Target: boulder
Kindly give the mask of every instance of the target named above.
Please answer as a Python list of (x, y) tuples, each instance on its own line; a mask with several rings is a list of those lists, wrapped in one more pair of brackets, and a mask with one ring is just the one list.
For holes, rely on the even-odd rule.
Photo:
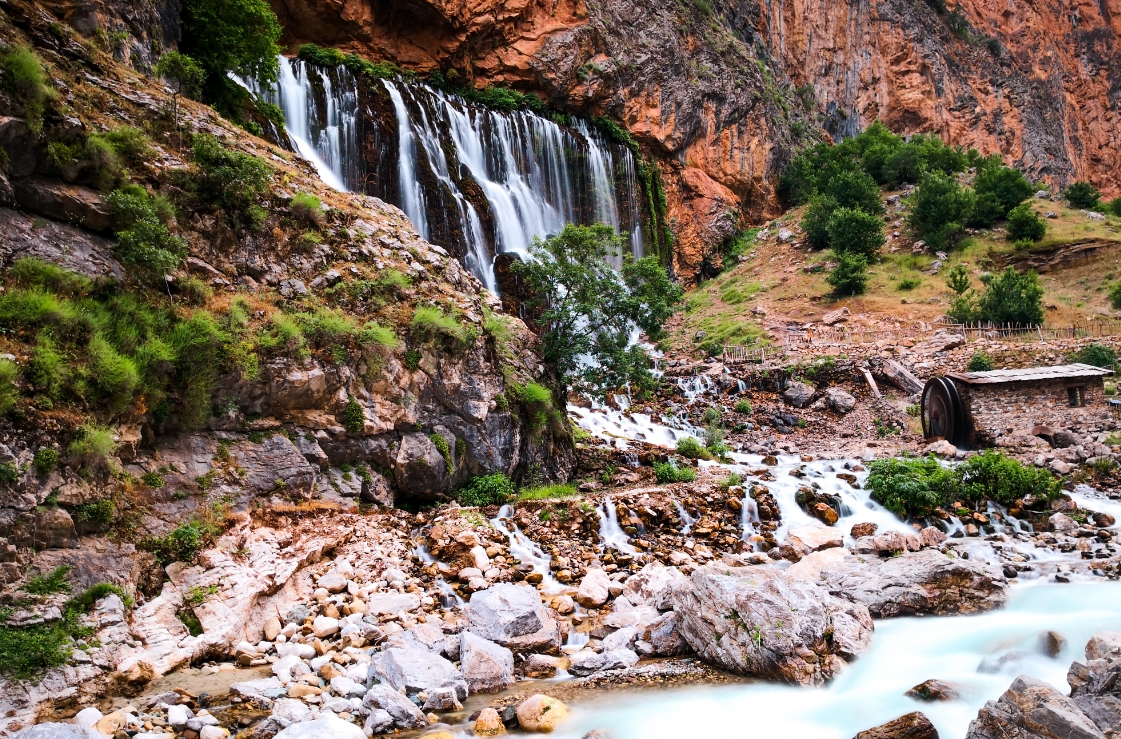
[(873, 627), (867, 608), (863, 605), (839, 598), (816, 586), (785, 575), (781, 571), (758, 567), (731, 567), (722, 564), (704, 566), (693, 572), (689, 586), (675, 588), (673, 598), (679, 633), (703, 660), (737, 673), (808, 685), (822, 684), (839, 672), (847, 661), (861, 654), (870, 644)]
[(950, 701), (957, 700), (960, 696), (959, 691), (951, 685), (935, 679), (931, 679), (919, 684), (906, 691), (905, 695), (913, 699), (928, 702)]
[(439, 450), (425, 433), (407, 433), (402, 435), (393, 469), (394, 476), (398, 489), (403, 493), (420, 500), (434, 500), (451, 488), (452, 477), (447, 474), (445, 461)]
[(830, 548), (843, 546), (844, 536), (841, 531), (828, 526), (811, 524), (803, 526), (793, 527), (787, 531), (787, 542), (802, 553), (808, 553)]
[(847, 321), (849, 316), (851, 315), (850, 309), (846, 306), (836, 310), (827, 312), (822, 316), (822, 323), (826, 325), (833, 325), (837, 323)]
[(1068, 671), (1067, 680), (1071, 688), (1070, 697), (1089, 719), (1095, 723), (1102, 731), (1116, 731), (1121, 725), (1121, 659), (1116, 656), (1089, 660), (1085, 663), (1074, 662)]
[(608, 599), (610, 594), (609, 590), (612, 583), (606, 572), (600, 568), (589, 569), (580, 584), (577, 595), (577, 602), (581, 605), (588, 608), (597, 608), (603, 605)]
[(939, 734), (928, 718), (922, 712), (912, 712), (881, 725), (858, 733), (854, 739), (939, 739)]
[(508, 649), (464, 630), (460, 635), (460, 668), (470, 694), (499, 692), (514, 683), (514, 662), (513, 653)]
[(878, 529), (878, 525), (871, 522), (862, 522), (853, 525), (850, 530), (850, 535), (855, 539), (867, 536), (874, 536)]
[(1104, 631), (1094, 634), (1085, 646), (1085, 659), (1092, 660), (1121, 657), (1121, 631)]
[(401, 611), (410, 612), (420, 607), (420, 599), (417, 595), (410, 593), (391, 593), (376, 593), (369, 596), (365, 601), (366, 613), (374, 615), (395, 614)]
[(638, 650), (645, 656), (674, 656), (688, 651), (688, 647), (678, 629), (678, 621), (676, 613), (671, 611), (663, 614), (653, 621), (643, 622), (637, 634), (637, 640), (643, 644)]
[(828, 408), (844, 416), (854, 410), (856, 403), (855, 397), (841, 388), (831, 387), (825, 391), (825, 401)]
[(95, 731), (67, 723), (48, 722), (39, 724), (23, 730), (14, 735), (14, 739), (100, 739), (103, 735)]
[(639, 660), (638, 655), (629, 649), (621, 648), (610, 651), (606, 650), (600, 653), (587, 649), (582, 650), (571, 655), (568, 671), (572, 674), (578, 676), (584, 676), (605, 670), (622, 669), (634, 666)]
[(340, 718), (336, 714), (329, 712), (324, 712), (315, 720), (294, 724), (276, 734), (275, 739), (365, 739), (365, 734), (361, 728)]
[(487, 707), (480, 711), (472, 730), (475, 735), (487, 737), (496, 736), (505, 733), (506, 729), (501, 717), (497, 710), (491, 707)]
[(667, 567), (655, 559), (646, 565), (638, 572), (628, 578), (624, 584), (623, 593), (632, 604), (650, 606), (662, 612), (672, 609), (672, 590), (676, 585), (687, 582), (687, 578), (675, 567)]
[(536, 694), (523, 701), (517, 706), (516, 715), (520, 726), (524, 731), (539, 732), (552, 732), (568, 715), (568, 708), (564, 703), (554, 698), (540, 694)]
[(1073, 699), (1065, 696), (1049, 684), (1021, 674), (998, 700), (987, 702), (969, 726), (965, 739), (1105, 739), (1103, 732), (1086, 716)]
[(523, 666), (523, 670), (526, 677), (533, 678), (550, 678), (555, 676), (558, 668), (558, 662), (557, 658), (539, 654), (532, 654), (527, 657)]
[(812, 402), (815, 390), (807, 384), (796, 381), (791, 381), (787, 385), (786, 389), (782, 393), (782, 398), (788, 404), (796, 408), (804, 408)]
[(845, 558), (853, 556), (848, 550), (842, 547), (834, 547), (810, 553), (795, 563), (789, 566), (785, 571), (788, 577), (796, 578), (808, 582), (815, 583), (819, 582), (823, 570), (834, 565)]
[(108, 205), (100, 194), (89, 188), (65, 183), (58, 180), (36, 177), (16, 180), (13, 184), (15, 198), (21, 207), (30, 212), (58, 221), (82, 227), (95, 232), (107, 232), (112, 224), (112, 215)]
[(1048, 520), (1053, 531), (1060, 532), (1072, 531), (1079, 528), (1079, 524), (1073, 519), (1062, 512), (1051, 515)]
[(843, 558), (821, 572), (821, 585), (834, 595), (865, 605), (874, 619), (912, 615), (971, 614), (1002, 607), (1007, 599), (1008, 582), (998, 567), (975, 560), (952, 558), (935, 549), (924, 550), (882, 560), (860, 557)]
[(339, 632), (340, 628), (340, 619), (326, 616), (318, 616), (313, 620), (312, 627), (312, 631), (316, 637), (322, 639), (333, 635)]
[(468, 614), (469, 630), (478, 636), (506, 647), (516, 652), (522, 652), (555, 649), (560, 646), (561, 636), (558, 624), (547, 612), (537, 590), (527, 585), (502, 583), (485, 590), (473, 593), (467, 608)]
[(318, 468), (310, 464), (292, 441), (285, 435), (273, 434), (259, 443), (245, 442), (231, 447), (230, 452), (233, 459), (245, 472), (242, 478), (246, 486), (258, 494), (265, 494), (280, 488), (288, 495), (307, 497), (314, 491), (318, 474)]
[(457, 695), (461, 700), (467, 696), (467, 685), (462, 675), (451, 662), (434, 652), (418, 646), (392, 647), (375, 654), (370, 663), (368, 680), (376, 679), (398, 690), (403, 689), (410, 695), (436, 688), (449, 687), (456, 689)]
[(387, 685), (378, 684), (373, 686), (368, 690), (363, 699), (363, 707), (368, 710), (379, 709), (388, 713), (392, 720), (392, 726), (402, 730), (422, 728), (427, 725), (427, 718), (414, 703), (398, 691)]

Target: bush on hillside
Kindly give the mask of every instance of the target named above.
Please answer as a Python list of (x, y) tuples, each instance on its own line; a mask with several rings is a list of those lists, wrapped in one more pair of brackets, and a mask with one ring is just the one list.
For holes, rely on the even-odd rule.
[(963, 227), (973, 210), (975, 197), (972, 191), (961, 187), (953, 176), (932, 172), (923, 174), (911, 200), (911, 212), (908, 218), (908, 224), (915, 233), (927, 243), (927, 247), (932, 250), (942, 250), (954, 245)]
[(193, 184), (199, 197), (205, 202), (216, 204), (224, 210), (231, 226), (235, 228), (245, 227), (258, 228), (262, 225), (266, 214), (256, 201), (267, 191), (273, 170), (262, 160), (249, 154), (228, 149), (216, 138), (208, 134), (199, 134), (194, 141), (192, 150), (199, 174)]
[(981, 351), (976, 351), (971, 357), (966, 367), (966, 371), (971, 372), (977, 372), (990, 371), (994, 369), (993, 363), (988, 355)]
[(961, 479), (961, 496), (974, 502), (990, 498), (1006, 506), (1030, 494), (1047, 502), (1061, 495), (1062, 482), (1045, 469), (1025, 465), (994, 450), (988, 450), (972, 456), (956, 470)]
[(836, 200), (827, 195), (819, 194), (812, 197), (804, 213), (801, 226), (805, 235), (807, 244), (813, 249), (822, 250), (828, 249), (830, 244), (828, 229), (830, 219), (833, 213), (839, 206)]
[(1010, 265), (1001, 273), (982, 277), (985, 287), (978, 300), (979, 320), (999, 324), (1042, 325), (1044, 317), (1042, 299), (1044, 291), (1038, 280), (1038, 276), (1033, 270), (1021, 274)]
[(867, 260), (863, 255), (846, 253), (835, 254), (837, 263), (825, 280), (833, 287), (834, 294), (839, 297), (859, 295), (866, 293), (868, 279), (867, 268)]
[(887, 459), (871, 461), (868, 465), (870, 473), (866, 481), (866, 487), (871, 490), (871, 498), (900, 517), (930, 515), (935, 509), (954, 501), (960, 489), (960, 478), (953, 470), (945, 467), (934, 457), (917, 459)]
[(457, 493), (456, 497), (460, 505), (467, 507), (484, 507), (492, 505), (501, 505), (514, 496), (515, 492), (513, 483), (505, 474), (499, 473), (473, 477), (466, 486)]
[(1007, 217), (1012, 210), (1032, 196), (1034, 190), (1031, 184), (1018, 169), (1002, 166), (999, 155), (994, 155), (988, 159), (979, 167), (974, 183), (974, 188), (977, 198), (977, 203), (970, 225), (979, 226), (987, 226), (1000, 219)]
[(880, 188), (872, 177), (862, 170), (839, 172), (828, 179), (821, 191), (825, 195), (836, 201), (839, 207), (857, 209), (876, 216), (882, 213), (884, 209), (880, 197)]
[(876, 256), (886, 240), (883, 232), (884, 222), (880, 217), (857, 209), (841, 207), (832, 212), (828, 222), (827, 229), (830, 247), (839, 254), (854, 254), (863, 256), (870, 260)]
[(1009, 239), (1015, 241), (1025, 240), (1032, 241), (1039, 241), (1045, 236), (1047, 228), (1046, 222), (1036, 215), (1029, 204), (1025, 203), (1014, 207), (1008, 215), (1007, 231)]
[(44, 110), (47, 103), (58, 95), (50, 85), (48, 76), (35, 52), (24, 46), (12, 45), (0, 60), (0, 67), (3, 71), (3, 84), (5, 89), (23, 105), (25, 122), (32, 133), (39, 134), (42, 128)]
[(1098, 367), (1111, 369), (1115, 367), (1117, 359), (1116, 351), (1109, 347), (1098, 343), (1092, 343), (1083, 347), (1070, 356), (1070, 361), (1092, 365)]
[(1072, 208), (1079, 209), (1094, 210), (1100, 208), (1100, 201), (1101, 193), (1090, 182), (1080, 181), (1071, 184), (1062, 194), (1062, 197), (1067, 200)]

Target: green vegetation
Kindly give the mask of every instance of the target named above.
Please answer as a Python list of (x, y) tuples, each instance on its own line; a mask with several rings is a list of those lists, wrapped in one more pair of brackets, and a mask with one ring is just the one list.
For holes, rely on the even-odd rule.
[(0, 363), (0, 415), (5, 414), (14, 407), (19, 397), (19, 393), (15, 385), (16, 380), (19, 376), (19, 368), (15, 363), (4, 358)]
[(1108, 295), (1111, 307), (1115, 310), (1121, 310), (1121, 281), (1116, 282), (1110, 287)]
[(431, 343), (441, 342), (448, 347), (461, 347), (466, 345), (468, 333), (465, 328), (455, 317), (448, 315), (438, 307), (430, 306), (418, 306), (415, 310), (410, 326), (410, 331), (413, 337), (420, 341)]
[(189, 563), (193, 561), (201, 550), (211, 545), (225, 529), (225, 506), (221, 503), (216, 503), (203, 511), (164, 536), (149, 538), (140, 543), (142, 548), (153, 553), (162, 566), (178, 561)]
[(459, 490), (456, 496), (460, 505), (468, 507), (484, 507), (492, 505), (501, 505), (515, 495), (514, 485), (504, 473), (493, 473), (493, 474), (473, 477), (465, 487)]
[(1090, 182), (1080, 181), (1071, 184), (1062, 194), (1063, 198), (1067, 200), (1072, 208), (1083, 210), (1101, 210), (1101, 193)]
[(161, 280), (167, 274), (178, 268), (187, 255), (187, 244), (185, 240), (172, 234), (165, 223), (173, 216), (165, 200), (153, 197), (139, 185), (129, 185), (110, 193), (107, 201), (113, 213), (117, 240), (115, 251), (123, 263), (136, 268), (142, 280), (150, 282)]
[(994, 369), (994, 365), (988, 355), (981, 351), (976, 351), (971, 357), (965, 370), (971, 372), (990, 371)]
[(166, 482), (162, 474), (159, 471), (153, 470), (144, 473), (141, 477), (141, 479), (148, 488), (157, 489), (164, 487)]
[(1045, 235), (1047, 227), (1046, 222), (1035, 214), (1029, 204), (1025, 203), (1014, 208), (1008, 213), (1007, 230), (1009, 239), (1018, 242), (1024, 240), (1033, 242), (1042, 240)]
[(68, 565), (62, 565), (45, 574), (41, 574), (31, 577), (20, 589), (30, 594), (42, 596), (71, 591), (71, 586), (67, 581), (67, 575), (72, 568)]
[(860, 254), (842, 253), (837, 255), (837, 265), (825, 279), (833, 288), (834, 294), (839, 297), (865, 294), (867, 287), (868, 278), (867, 267), (867, 259)]
[[(641, 391), (653, 386), (648, 357), (638, 345), (630, 346), (629, 338), (632, 322), (654, 340), (661, 338), (663, 323), (671, 316), (683, 290), (671, 282), (665, 270), (653, 256), (635, 260), (625, 255), (620, 276), (608, 265), (606, 258), (624, 255), (622, 239), (607, 225), (580, 226), (568, 223), (560, 233), (545, 240), (536, 239), (530, 248), (532, 259), (514, 263), (513, 271), (523, 279), (532, 296), (529, 307), (540, 311), (539, 324), (545, 328), (542, 343), (545, 362), (555, 370), (563, 388), (578, 382), (586, 391), (601, 397), (608, 390), (630, 384)], [(579, 357), (586, 354), (594, 359), (593, 366), (581, 371)]]
[(184, 599), (187, 604), (192, 607), (198, 606), (203, 604), (212, 596), (217, 594), (219, 589), (217, 584), (205, 585), (207, 586), (199, 585), (193, 586), (189, 589), (187, 594)]
[(965, 463), (955, 467), (945, 467), (934, 458), (877, 460), (870, 463), (867, 485), (872, 491), (872, 498), (901, 517), (910, 516), (920, 517), (930, 515), (938, 507), (946, 508), (958, 500), (978, 502), (987, 498), (1008, 505), (1030, 494), (1043, 501), (1052, 500), (1061, 493), (1061, 482), (1045, 470), (1025, 465), (994, 450), (971, 456)]
[[(194, 161), (198, 169), (197, 176), (188, 182), (202, 204), (215, 204), (222, 208), (232, 228), (246, 227), (255, 230), (262, 227), (267, 213), (256, 202), (267, 190), (273, 172), (263, 160), (249, 154), (228, 149), (216, 138), (208, 134), (199, 134), (194, 139), (192, 150)], [(259, 2), (262, 0), (236, 0), (240, 2)]]
[[(998, 274), (987, 274), (981, 277), (984, 287), (983, 292), (979, 295), (971, 288), (955, 296), (947, 315), (957, 322), (990, 322), (999, 324), (1036, 325), (1042, 324), (1044, 316), (1042, 301), (1044, 291), (1034, 270), (1021, 274), (1010, 266)], [(963, 285), (959, 283), (951, 286), (955, 290)]]
[(352, 435), (356, 435), (362, 432), (365, 426), (366, 417), (362, 407), (353, 396), (350, 396), (346, 406), (341, 416), (340, 420), (345, 429)]
[(862, 256), (868, 259), (874, 259), (886, 240), (883, 234), (883, 220), (877, 216), (860, 210), (840, 206), (830, 215), (826, 229), (829, 244), (837, 254), (853, 254)]
[(1033, 190), (1031, 184), (1019, 170), (1003, 166), (999, 155), (993, 155), (979, 164), (974, 182), (974, 190), (976, 197), (975, 206), (967, 222), (970, 227), (988, 227), (997, 221), (1008, 217), (1009, 213), (1023, 202), (1032, 196)]
[(111, 524), (116, 516), (117, 510), (115, 505), (111, 499), (106, 498), (81, 504), (75, 510), (73, 517), (76, 522), (83, 523), (88, 522), (104, 526)]
[(908, 217), (908, 224), (916, 234), (926, 241), (929, 248), (939, 251), (953, 246), (974, 208), (975, 197), (972, 191), (959, 185), (953, 176), (934, 172), (928, 172), (923, 174), (911, 200), (911, 211)]
[(50, 84), (48, 76), (35, 52), (28, 48), (18, 45), (12, 45), (0, 60), (0, 66), (3, 72), (3, 87), (24, 107), (24, 117), (30, 131), (36, 135), (41, 132), (45, 107), (47, 103), (56, 98), (57, 94)]
[(1070, 356), (1070, 361), (1111, 369), (1115, 367), (1117, 359), (1116, 351), (1109, 347), (1098, 343), (1092, 343), (1085, 346)]
[(454, 461), (448, 440), (442, 434), (434, 433), (429, 436), (429, 439), (439, 452), (445, 463), (445, 474), (451, 476), (455, 473)]
[(327, 67), (334, 66), (343, 66), (356, 75), (366, 75), (373, 78), (390, 79), (399, 76), (411, 77), (411, 73), (401, 70), (394, 62), (384, 61), (376, 63), (367, 60), (355, 54), (345, 54), (337, 49), (328, 47), (320, 47), (314, 44), (303, 44), (298, 48), (297, 57), (302, 60)]
[(550, 417), (555, 413), (552, 392), (544, 386), (533, 382), (528, 382), (524, 384), (512, 383), (508, 384), (508, 393), (522, 408), (526, 416), (530, 432), (535, 433), (544, 428)]
[(179, 97), (184, 96), (191, 99), (196, 99), (201, 93), (206, 74), (202, 67), (192, 58), (176, 51), (168, 51), (161, 55), (154, 69), (155, 74), (170, 86), (172, 93), (172, 103), (173, 121), (177, 131), (179, 127), (178, 109)]
[(682, 482), (693, 482), (696, 477), (696, 473), (694, 469), (690, 467), (677, 467), (671, 460), (664, 463), (654, 462), (655, 479), (658, 484), (668, 484)]
[(69, 453), (85, 463), (96, 464), (103, 462), (116, 450), (116, 442), (112, 440), (111, 429), (91, 424), (86, 424), (78, 427), (73, 440), (68, 448)]
[(573, 484), (552, 484), (523, 488), (517, 492), (517, 500), (522, 501), (531, 501), (555, 499), (578, 496), (578, 489)]
[(687, 458), (692, 459), (700, 459), (709, 460), (713, 459), (712, 453), (695, 438), (690, 436), (686, 436), (679, 440), (676, 449), (678, 453)]
[(734, 404), (733, 409), (735, 412), (743, 414), (750, 414), (752, 411), (752, 407), (750, 402), (746, 400), (739, 400)]
[(319, 226), (323, 215), (322, 202), (317, 196), (309, 193), (298, 193), (290, 200), (289, 209), (292, 217), (314, 226)]

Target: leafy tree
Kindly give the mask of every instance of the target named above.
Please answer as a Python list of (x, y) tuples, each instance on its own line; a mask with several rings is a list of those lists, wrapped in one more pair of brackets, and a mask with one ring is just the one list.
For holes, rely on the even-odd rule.
[(979, 167), (974, 183), (974, 189), (979, 199), (985, 196), (991, 196), (1003, 212), (1002, 217), (1033, 195), (1034, 190), (1031, 184), (1018, 169), (1003, 166), (998, 155), (993, 155)]
[(1101, 194), (1090, 182), (1080, 181), (1071, 184), (1062, 194), (1063, 198), (1067, 200), (1072, 208), (1080, 209), (1093, 210), (1100, 207), (1100, 200)]
[(973, 192), (960, 186), (954, 177), (937, 172), (925, 172), (912, 198), (912, 209), (908, 219), (909, 226), (934, 250), (943, 249), (953, 244), (973, 209), (975, 198)]
[(961, 295), (967, 292), (972, 286), (967, 268), (964, 265), (958, 264), (947, 273), (946, 282), (947, 286), (957, 295)]
[(1106, 210), (1115, 216), (1121, 217), (1121, 197), (1115, 198), (1106, 205)]
[(848, 296), (865, 294), (868, 279), (867, 270), (867, 260), (862, 254), (848, 253), (836, 254), (837, 264), (825, 280), (833, 287), (835, 295), (842, 296)]
[[(512, 270), (523, 280), (533, 296), (528, 307), (539, 312), (538, 324), (544, 328), (542, 343), (545, 360), (556, 372), (562, 384), (570, 384), (581, 375), (589, 391), (601, 393), (628, 380), (641, 384), (649, 383), (647, 366), (636, 361), (638, 355), (627, 347), (632, 325), (636, 325), (652, 339), (660, 337), (664, 322), (671, 316), (683, 290), (673, 283), (654, 256), (637, 259), (624, 257), (621, 274), (615, 274), (605, 259), (625, 253), (622, 240), (609, 226), (601, 224), (586, 226), (567, 224), (560, 233), (544, 240), (536, 239), (530, 247), (531, 260), (514, 264)], [(581, 355), (589, 357), (604, 370), (581, 373)]]
[(899, 146), (883, 164), (882, 175), (884, 181), (890, 184), (913, 183), (920, 181), (924, 173), (938, 173), (949, 175), (963, 171), (967, 163), (966, 155), (956, 149), (946, 146), (937, 135), (914, 135), (908, 141)]
[(1118, 281), (1111, 287), (1108, 294), (1110, 301), (1110, 303), (1114, 310), (1121, 310), (1121, 281)]
[(1041, 325), (1044, 318), (1042, 299), (1044, 291), (1035, 272), (1031, 271), (1022, 274), (1016, 271), (1014, 267), (1009, 266), (999, 275), (987, 275), (981, 278), (986, 287), (978, 300), (979, 316), (981, 320), (1000, 324)]
[(154, 198), (138, 185), (129, 185), (110, 193), (107, 199), (114, 216), (117, 232), (117, 242), (115, 251), (123, 263), (138, 268), (141, 281), (150, 281), (159, 279), (178, 268), (187, 254), (187, 244), (185, 240), (172, 234), (164, 222), (166, 214), (161, 212), (162, 202)]
[(836, 201), (840, 207), (858, 209), (870, 214), (878, 215), (883, 213), (883, 207), (880, 197), (880, 189), (873, 178), (861, 170), (839, 172), (830, 177), (822, 190), (823, 194), (830, 197)]
[(184, 7), (183, 40), (181, 46), (205, 71), (204, 93), (207, 100), (232, 113), (231, 102), (242, 98), (241, 89), (227, 76), (231, 72), (242, 77), (254, 79), (265, 88), (276, 83), (279, 71), (278, 56), (282, 50), (278, 43), (282, 30), (275, 15), (265, 0), (186, 0)]
[(1047, 227), (1046, 222), (1035, 214), (1030, 205), (1025, 203), (1017, 206), (1008, 214), (1007, 232), (1010, 239), (1016, 241), (1024, 240), (1039, 241), (1044, 237)]
[(858, 254), (870, 259), (874, 258), (886, 240), (883, 234), (883, 220), (879, 217), (857, 209), (841, 207), (832, 213), (828, 221), (827, 230), (830, 244), (836, 253)]
[(828, 227), (830, 218), (839, 205), (835, 199), (827, 195), (819, 194), (814, 196), (805, 210), (801, 224), (803, 230), (806, 235), (806, 241), (811, 248), (822, 250), (827, 249), (830, 245)]
[(264, 161), (252, 155), (227, 149), (217, 138), (208, 134), (196, 135), (193, 147), (194, 159), (200, 170), (200, 175), (195, 183), (199, 196), (205, 200), (221, 206), (234, 228), (242, 225), (256, 225), (265, 215), (256, 202), (268, 187), (272, 172)]
[(172, 104), (174, 123), (177, 130), (179, 129), (178, 114), (178, 100), (180, 95), (193, 99), (199, 95), (205, 78), (205, 70), (191, 57), (176, 51), (165, 52), (159, 59), (153, 71), (171, 87), (172, 93)]

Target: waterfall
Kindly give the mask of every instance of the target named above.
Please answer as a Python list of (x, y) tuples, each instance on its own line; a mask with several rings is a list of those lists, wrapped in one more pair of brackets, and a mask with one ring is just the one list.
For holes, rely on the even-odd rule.
[[(557, 233), (568, 223), (606, 223), (619, 232), (628, 231), (632, 255), (643, 255), (634, 158), (629, 149), (609, 144), (582, 120), (569, 127), (528, 111), (499, 112), (419, 84), (383, 80), (392, 104), (398, 131), (398, 203), (428, 241), (465, 251), (467, 267), (491, 289), (495, 290), (491, 255), (511, 251), (525, 256), (533, 239)], [(395, 190), (386, 183), (374, 183), (373, 187), (390, 199)]]
[(609, 496), (606, 496), (601, 506), (596, 509), (600, 522), (600, 537), (605, 552), (612, 548), (626, 554), (635, 555), (637, 551), (634, 546), (630, 544), (629, 538), (618, 523), (617, 511)]
[(350, 71), (341, 66), (326, 68), (281, 56), (279, 60), (279, 82), (274, 88), (261, 90), (257, 84), (237, 80), (268, 102), (278, 106), (285, 116), (285, 130), (294, 149), (313, 165), (322, 180), (335, 190), (350, 191), (361, 190), (363, 177), (359, 151), (358, 128), (358, 94), (357, 83)]
[(496, 517), (489, 522), (493, 527), (507, 536), (510, 555), (522, 563), (532, 565), (533, 571), (542, 575), (541, 591), (545, 593), (555, 593), (563, 590), (564, 586), (552, 576), (550, 565), (551, 558), (542, 551), (540, 547), (520, 531), (513, 519), (514, 508), (508, 504), (501, 507)]

